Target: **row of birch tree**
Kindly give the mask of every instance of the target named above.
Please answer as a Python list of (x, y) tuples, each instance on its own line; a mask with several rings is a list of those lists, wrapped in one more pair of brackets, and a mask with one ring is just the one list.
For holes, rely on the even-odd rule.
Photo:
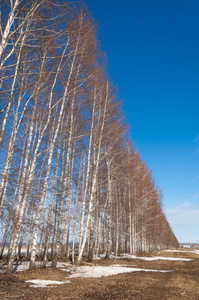
[(0, 198), (0, 236), (1, 258), (8, 249), (8, 271), (12, 270), (16, 252), (21, 258), (23, 245), (26, 249), (26, 256), (30, 258), (30, 268), (35, 268), (36, 252), (42, 254), (44, 267), (50, 257), (53, 266), (71, 250), (73, 263), (77, 253), (79, 262), (86, 253), (90, 262), (97, 253), (105, 252), (108, 258), (113, 251), (116, 255), (122, 251), (133, 253), (178, 246), (178, 242), (164, 215), (161, 205), (161, 195), (152, 178), (151, 172), (141, 159), (128, 136), (128, 129), (121, 110), (121, 103), (118, 99), (116, 89), (108, 78), (105, 66), (106, 59), (99, 47), (96, 35), (96, 24), (84, 3), (53, 0), (4, 0), (1, 5), (0, 33), (1, 37), (0, 48)]

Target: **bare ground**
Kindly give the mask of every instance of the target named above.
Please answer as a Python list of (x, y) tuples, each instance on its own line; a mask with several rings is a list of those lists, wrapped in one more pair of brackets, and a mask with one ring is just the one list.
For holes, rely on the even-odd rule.
[(113, 259), (96, 261), (93, 263), (100, 265), (123, 264), (140, 268), (160, 270), (174, 270), (170, 273), (137, 272), (98, 278), (74, 278), (70, 279), (71, 283), (67, 283), (56, 287), (32, 288), (29, 283), (25, 283), (25, 280), (39, 279), (46, 280), (66, 280), (69, 274), (58, 269), (39, 269), (32, 271), (26, 271), (14, 273), (10, 275), (0, 274), (0, 299), (24, 299), (28, 300), (43, 299), (49, 300), (76, 299), (134, 299), (138, 300), (143, 299), (162, 299), (169, 299), (173, 300), (178, 299), (185, 299), (190, 300), (195, 299), (199, 299), (199, 255), (188, 253), (180, 253), (166, 252), (162, 251), (161, 253), (152, 253), (149, 255), (190, 258), (195, 259), (191, 261), (163, 261), (161, 260), (149, 262), (136, 259), (131, 260), (129, 259), (113, 261)]

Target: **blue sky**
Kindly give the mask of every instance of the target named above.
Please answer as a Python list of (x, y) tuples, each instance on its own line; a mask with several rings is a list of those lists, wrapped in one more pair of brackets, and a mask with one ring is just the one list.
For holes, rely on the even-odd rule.
[(131, 136), (135, 145), (139, 150), (141, 157), (153, 171), (153, 176), (156, 183), (163, 191), (163, 207), (168, 219), (179, 242), (199, 242), (199, 98), (199, 0), (122, 0), (86, 0), (87, 4), (98, 24), (98, 36), (101, 48), (107, 53), (109, 65), (109, 74), (119, 89), (119, 96), (124, 99), (124, 110), (126, 114), (126, 118), (131, 127)]

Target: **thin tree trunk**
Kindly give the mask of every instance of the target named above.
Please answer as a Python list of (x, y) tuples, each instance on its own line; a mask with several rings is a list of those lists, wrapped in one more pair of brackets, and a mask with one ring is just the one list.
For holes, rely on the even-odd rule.
[(89, 228), (91, 215), (93, 213), (93, 209), (94, 199), (97, 188), (97, 179), (99, 163), (100, 159), (101, 149), (102, 140), (104, 127), (106, 113), (106, 109), (108, 100), (108, 84), (107, 82), (105, 102), (103, 114), (101, 127), (100, 130), (99, 140), (97, 156), (95, 164), (95, 168), (93, 176), (93, 180), (92, 185), (90, 198), (89, 205), (88, 214), (86, 223), (85, 228), (84, 235), (81, 247), (79, 252), (78, 261), (79, 262), (81, 261), (84, 249), (86, 243), (87, 233)]
[(45, 267), (47, 262), (47, 258), (49, 245), (50, 235), (52, 229), (53, 215), (53, 206), (55, 195), (56, 188), (57, 182), (57, 177), (59, 161), (60, 153), (60, 145), (59, 143), (58, 149), (56, 161), (55, 171), (54, 175), (54, 179), (52, 188), (50, 204), (49, 205), (49, 209), (47, 221), (46, 230), (45, 240), (44, 249), (44, 255), (43, 266)]

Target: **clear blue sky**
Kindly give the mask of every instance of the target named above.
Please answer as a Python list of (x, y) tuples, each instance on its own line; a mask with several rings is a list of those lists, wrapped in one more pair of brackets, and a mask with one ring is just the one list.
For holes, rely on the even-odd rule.
[(131, 127), (131, 136), (135, 145), (139, 150), (141, 157), (153, 171), (153, 176), (156, 183), (163, 191), (163, 207), (168, 219), (179, 242), (199, 242), (199, 0), (193, 0), (98, 0), (87, 0), (86, 2), (94, 17), (98, 22), (98, 36), (103, 50), (107, 53), (109, 64), (109, 74), (120, 90), (120, 97), (124, 99), (124, 110), (127, 114), (127, 119)]

